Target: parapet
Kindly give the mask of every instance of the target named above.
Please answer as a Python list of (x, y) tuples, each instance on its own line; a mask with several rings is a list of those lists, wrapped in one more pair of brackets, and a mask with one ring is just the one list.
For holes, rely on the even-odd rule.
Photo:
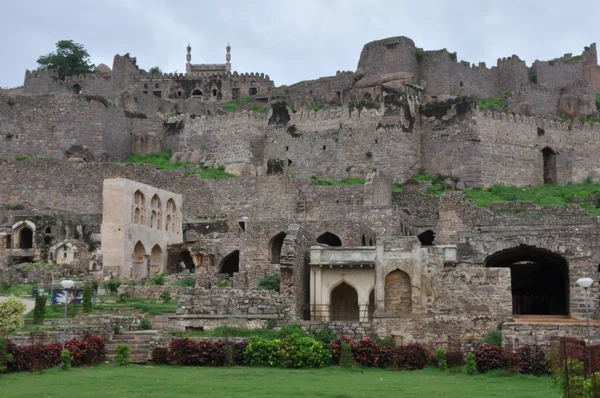
[(481, 112), (478, 108), (475, 112), (475, 116), (482, 118), (497, 120), (506, 123), (526, 125), (548, 129), (567, 131), (589, 131), (600, 132), (600, 123), (591, 123), (575, 121), (571, 124), (560, 121), (551, 120), (543, 118), (530, 117), (523, 115), (488, 111)]

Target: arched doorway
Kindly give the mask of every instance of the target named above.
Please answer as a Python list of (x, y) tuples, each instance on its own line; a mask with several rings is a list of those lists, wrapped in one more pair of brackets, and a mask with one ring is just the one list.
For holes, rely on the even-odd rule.
[(132, 277), (139, 280), (148, 276), (148, 263), (146, 251), (142, 243), (139, 240), (134, 247), (133, 260)]
[(368, 306), (368, 320), (372, 322), (373, 318), (375, 310), (375, 303), (374, 290), (375, 289), (371, 290), (369, 297)]
[(525, 245), (498, 252), (488, 257), (485, 262), (485, 267), (506, 267), (511, 269), (511, 286), (513, 306), (513, 314), (518, 315), (569, 315), (569, 274), (568, 265), (565, 259), (559, 255), (547, 250)]
[(431, 230), (426, 230), (417, 236), (422, 246), (432, 246), (435, 238), (435, 233)]
[(363, 234), (361, 238), (361, 246), (367, 246), (366, 236)]
[(317, 243), (324, 244), (330, 246), (342, 246), (342, 244), (341, 239), (337, 236), (329, 232), (325, 232), (317, 238)]
[(239, 272), (239, 250), (235, 250), (224, 258), (221, 262), (219, 268), (221, 273), (227, 273), (232, 278), (233, 274)]
[(190, 273), (195, 273), (195, 269), (196, 269), (193, 259), (189, 251), (185, 250), (185, 251), (180, 252), (180, 257), (184, 266), (185, 267), (181, 267), (190, 271)]
[(330, 320), (335, 321), (359, 321), (359, 314), (358, 295), (356, 290), (351, 286), (345, 282), (343, 282), (331, 291), (330, 306)]
[(19, 238), (18, 240), (20, 249), (29, 249), (33, 248), (33, 231), (29, 228), (25, 226), (23, 226), (18, 232)]
[(194, 91), (193, 89), (192, 95), (191, 93), (192, 98), (197, 98), (202, 99), (203, 95), (203, 92), (201, 90), (197, 89), (195, 89)]
[[(160, 246), (159, 245), (155, 245), (152, 249), (150, 257), (150, 263), (148, 272), (148, 276), (153, 276), (153, 273), (160, 273), (162, 270), (162, 256), (163, 252)], [(152, 270), (152, 272), (149, 271)]]
[(412, 290), (410, 276), (406, 273), (396, 269), (388, 274), (385, 279), (385, 310), (387, 314), (395, 314), (412, 313), (412, 301), (411, 296)]
[(543, 163), (543, 178), (544, 184), (557, 184), (557, 170), (556, 157), (557, 155), (555, 151), (548, 147), (546, 147), (542, 149)]
[(282, 246), (287, 233), (281, 232), (274, 236), (271, 240), (269, 244), (271, 256), (271, 264), (280, 264), (281, 252)]

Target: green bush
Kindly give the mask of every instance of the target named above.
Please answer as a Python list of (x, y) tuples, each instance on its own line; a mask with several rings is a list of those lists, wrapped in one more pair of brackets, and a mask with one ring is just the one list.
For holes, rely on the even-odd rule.
[(111, 280), (105, 282), (104, 284), (104, 288), (110, 292), (112, 294), (117, 294), (118, 288), (120, 287), (121, 283), (120, 281), (115, 280), (111, 279)]
[(170, 293), (168, 290), (164, 290), (160, 295), (159, 297), (164, 303), (168, 303), (172, 301), (172, 298)]
[(125, 344), (119, 344), (116, 346), (115, 361), (115, 362), (119, 364), (121, 366), (126, 365), (130, 363), (130, 356), (129, 345)]
[(252, 338), (244, 351), (244, 361), (248, 364), (253, 366), (257, 365), (262, 366), (276, 366), (280, 364), (279, 350), (280, 346), (280, 339), (270, 339)]
[(83, 291), (83, 304), (82, 302), (84, 312), (89, 313), (92, 311), (93, 306), (92, 301), (93, 293), (93, 289), (92, 285), (88, 283), (89, 284), (85, 284)]
[(280, 274), (271, 274), (273, 275), (268, 275), (261, 279), (256, 289), (259, 290), (273, 290), (279, 292), (280, 290), (280, 283), (281, 281)]
[(345, 368), (351, 368), (353, 365), (353, 359), (351, 346), (349, 342), (344, 340), (341, 344), (340, 357), (340, 367)]
[(0, 283), (0, 293), (4, 293), (8, 291), (12, 286), (13, 285), (9, 282), (4, 282)]
[(91, 282), (92, 286), (92, 288), (95, 294), (97, 294), (99, 286), (99, 282), (96, 280), (95, 280)]
[(131, 298), (131, 296), (129, 292), (123, 292), (118, 295), (116, 302), (120, 304), (123, 304), (127, 302), (127, 300)]
[(35, 300), (35, 304), (33, 314), (34, 320), (34, 324), (42, 324), (44, 323), (46, 308), (47, 296), (45, 295), (37, 294)]
[(140, 330), (150, 330), (152, 329), (152, 325), (149, 319), (145, 318), (142, 318), (140, 322), (139, 329)]
[(365, 154), (366, 157), (368, 158), (372, 158), (373, 155), (371, 151), (367, 151)]
[(308, 334), (304, 331), (300, 325), (296, 324), (290, 324), (281, 328), (279, 332), (279, 336), (280, 338), (284, 338), (291, 335), (304, 336), (308, 336)]
[(466, 361), (465, 370), (468, 375), (473, 375), (477, 374), (477, 367), (475, 359), (475, 355), (472, 352), (468, 352), (466, 356)]
[(9, 352), (8, 351), (8, 340), (4, 339), (5, 338), (0, 338), (0, 374), (5, 373), (7, 370), (7, 363), (13, 360), (13, 355)]
[(330, 364), (332, 359), (331, 351), (325, 348), (322, 343), (310, 337), (293, 334), (285, 337), (280, 340), (280, 354), (282, 367), (289, 368), (301, 368), (303, 367), (318, 368), (326, 366)]
[(26, 308), (23, 302), (18, 298), (11, 296), (0, 303), (0, 335), (5, 334), (10, 334), (22, 327), (24, 323), (23, 314)]
[(448, 368), (446, 353), (444, 349), (442, 348), (437, 348), (434, 354), (434, 359), (436, 363), (436, 366), (442, 371), (446, 371)]
[(332, 341), (337, 339), (335, 332), (334, 332), (327, 326), (312, 332), (312, 337), (318, 341), (322, 343), (327, 347), (329, 347), (329, 345)]
[(166, 285), (166, 274), (164, 273), (160, 273), (156, 275), (151, 279), (151, 281), (152, 285), (157, 286), (162, 286)]
[(67, 349), (63, 349), (60, 353), (60, 359), (61, 363), (60, 366), (62, 370), (69, 371), (72, 366), (72, 360), (73, 358), (71, 352)]
[(178, 281), (172, 282), (171, 284), (172, 286), (187, 287), (195, 287), (196, 285), (196, 279), (192, 278), (185, 278)]
[(226, 279), (219, 281), (217, 284), (218, 287), (227, 287), (229, 284), (228, 280)]
[(488, 331), (486, 335), (481, 341), (482, 344), (486, 343), (490, 344), (494, 346), (501, 346), (502, 344), (502, 334), (501, 330), (493, 329)]

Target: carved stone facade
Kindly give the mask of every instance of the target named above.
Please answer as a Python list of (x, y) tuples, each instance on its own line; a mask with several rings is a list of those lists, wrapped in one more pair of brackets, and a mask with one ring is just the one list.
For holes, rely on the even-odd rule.
[(103, 191), (102, 247), (104, 275), (129, 279), (147, 279), (166, 270), (167, 245), (182, 242), (182, 196), (177, 194), (133, 181), (119, 178), (104, 180)]

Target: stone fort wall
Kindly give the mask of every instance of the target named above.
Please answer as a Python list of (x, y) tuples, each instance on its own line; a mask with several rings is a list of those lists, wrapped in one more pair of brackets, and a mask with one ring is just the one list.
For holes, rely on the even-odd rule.
[(66, 149), (74, 145), (85, 145), (96, 151), (107, 151), (113, 159), (122, 159), (129, 154), (131, 147), (131, 137), (135, 122), (124, 115), (123, 111), (114, 107), (103, 98), (71, 94), (53, 95), (0, 95), (0, 151), (0, 156), (20, 156), (29, 155), (63, 157)]

